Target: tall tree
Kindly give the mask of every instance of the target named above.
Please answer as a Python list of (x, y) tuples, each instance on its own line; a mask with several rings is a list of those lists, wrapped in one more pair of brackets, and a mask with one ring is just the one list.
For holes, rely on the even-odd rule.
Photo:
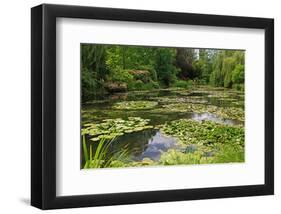
[(213, 65), (213, 69), (212, 73), (210, 77), (211, 83), (216, 86), (220, 86), (232, 88), (233, 84), (243, 84), (244, 82), (244, 51), (224, 50), (219, 50), (216, 55), (214, 59)]
[(160, 80), (162, 84), (168, 87), (176, 80), (177, 69), (174, 64), (175, 64), (175, 50), (170, 48), (157, 48), (155, 58), (155, 70), (157, 71), (158, 79), (159, 80)]
[(192, 79), (196, 76), (193, 68), (192, 65), (195, 60), (195, 54), (194, 49), (182, 48), (176, 48), (176, 66), (180, 68), (180, 72), (178, 73), (178, 77), (181, 79)]

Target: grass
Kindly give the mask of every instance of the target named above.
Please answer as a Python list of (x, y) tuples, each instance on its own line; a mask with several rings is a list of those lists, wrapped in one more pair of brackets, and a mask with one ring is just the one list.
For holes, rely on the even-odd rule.
[(113, 140), (107, 141), (109, 140), (104, 139), (104, 138), (99, 141), (97, 148), (94, 154), (93, 153), (93, 148), (92, 144), (90, 144), (89, 149), (89, 151), (87, 150), (86, 141), (85, 135), (83, 135), (83, 150), (85, 161), (84, 169), (91, 168), (100, 168), (107, 167), (110, 163), (111, 160), (110, 159), (106, 159), (107, 153), (108, 155), (108, 150), (110, 145)]

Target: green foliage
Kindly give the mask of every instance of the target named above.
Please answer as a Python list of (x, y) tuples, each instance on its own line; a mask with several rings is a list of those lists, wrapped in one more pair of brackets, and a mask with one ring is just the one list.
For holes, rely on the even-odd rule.
[(173, 85), (173, 87), (186, 88), (184, 89), (191, 88), (193, 86), (193, 82), (190, 80), (177, 80)]
[(85, 136), (86, 135), (82, 135), (82, 141), (83, 151), (85, 162), (87, 163), (89, 160), (87, 148)]
[(133, 81), (134, 77), (133, 76), (129, 71), (130, 70), (119, 69), (115, 69), (117, 70), (112, 70), (109, 77), (107, 79), (110, 81), (114, 82), (118, 82), (127, 83), (127, 84)]
[(202, 160), (202, 156), (199, 152), (186, 154), (185, 153), (175, 150), (172, 149), (162, 155), (160, 159), (160, 163), (164, 165), (171, 165), (190, 164), (198, 164), (202, 163), (201, 158)]
[(222, 65), (222, 69), (224, 76), (224, 87), (231, 88), (232, 86), (232, 74), (236, 64), (235, 58), (231, 57), (228, 57), (224, 58)]
[(107, 48), (106, 53), (107, 51), (107, 57), (106, 64), (109, 68), (110, 70), (113, 69), (117, 68), (126, 69), (141, 69), (142, 66), (148, 66), (152, 65), (154, 56), (155, 54), (155, 48), (146, 47), (130, 46), (111, 45)]
[(174, 83), (176, 79), (176, 75), (178, 71), (178, 69), (174, 66), (175, 58), (175, 50), (170, 48), (158, 48), (156, 49), (155, 66), (155, 71), (156, 69), (158, 75), (158, 79), (163, 85), (168, 87), (173, 83)]
[(109, 151), (110, 146), (114, 140), (115, 139), (107, 140), (104, 138), (100, 139), (96, 148), (93, 155), (93, 146), (91, 143), (89, 146), (89, 151), (87, 148), (86, 144), (85, 135), (83, 135), (83, 151), (85, 159), (85, 164), (83, 168), (85, 169), (92, 168), (102, 168), (111, 167), (114, 162), (123, 161), (127, 158), (127, 150), (124, 150), (120, 152), (117, 152), (109, 157), (110, 152)]
[(151, 81), (157, 82), (157, 73), (155, 69), (152, 64), (150, 65), (141, 65), (137, 67), (137, 70), (144, 70), (149, 71), (150, 75), (149, 74)]
[(199, 82), (204, 84), (208, 84), (210, 80), (210, 76), (212, 71), (212, 63), (214, 55), (214, 50), (200, 49), (199, 50), (199, 58), (194, 64), (194, 68), (196, 71), (198, 78)]
[(140, 80), (135, 80), (137, 81), (133, 81), (128, 84), (128, 89), (131, 90), (137, 91), (146, 90), (158, 89), (160, 87), (158, 83), (159, 82), (156, 82), (152, 81), (148, 83), (144, 83)]
[(150, 74), (150, 72), (146, 70), (131, 70), (130, 73), (131, 74), (133, 75), (135, 80), (139, 80), (144, 83), (147, 83), (151, 81)]
[(218, 86), (222, 86), (230, 88), (235, 84), (244, 84), (244, 51), (238, 51), (222, 50), (217, 53), (217, 54), (214, 60), (213, 67), (213, 72), (211, 73), (210, 80), (213, 85)]
[(82, 101), (86, 101), (94, 97), (96, 97), (95, 96), (99, 90), (98, 89), (103, 87), (101, 83), (94, 78), (93, 79), (93, 74), (90, 72), (89, 72), (86, 68), (82, 70), (81, 82), (82, 86)]
[(228, 145), (221, 145), (219, 150), (217, 152), (213, 159), (209, 162), (214, 163), (220, 163), (239, 162), (243, 162), (245, 161), (245, 157), (244, 146), (242, 147), (238, 145), (230, 145), (226, 144)]
[[(244, 51), (203, 49), (181, 48), (167, 48), (151, 47), (129, 46), (117, 45), (81, 44), (82, 97), (82, 102), (92, 99), (98, 94), (107, 93), (112, 93), (129, 90), (150, 90), (163, 87), (164, 88), (172, 86), (184, 88), (190, 88), (190, 83), (185, 80), (192, 80), (197, 84), (210, 84), (217, 86), (243, 90), (244, 86)], [(105, 87), (110, 84), (121, 84), (123, 89), (110, 90), (110, 87)]]
[(162, 155), (159, 162), (160, 165), (175, 165), (186, 164), (184, 165), (191, 164), (204, 164), (225, 163), (231, 163), (244, 162), (245, 158), (244, 157), (244, 150), (237, 146), (227, 145), (223, 145), (222, 143), (219, 150), (218, 150), (210, 156), (206, 155), (207, 153), (203, 151), (199, 150), (192, 153), (186, 153), (172, 149)]
[(104, 45), (90, 45), (82, 44), (81, 47), (81, 56), (82, 68), (81, 66), (82, 74), (81, 82), (82, 84), (82, 101), (86, 101), (94, 96), (98, 93), (100, 93), (102, 88), (103, 88), (103, 83), (105, 79), (105, 77), (108, 72), (108, 71), (105, 64), (105, 54), (106, 46)]
[(234, 67), (236, 68), (233, 70), (232, 76), (231, 78), (233, 83), (236, 84), (243, 84), (244, 82), (244, 65), (238, 64)]

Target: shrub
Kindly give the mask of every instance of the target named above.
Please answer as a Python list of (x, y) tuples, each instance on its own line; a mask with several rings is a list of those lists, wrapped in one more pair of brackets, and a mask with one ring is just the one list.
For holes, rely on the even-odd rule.
[(153, 81), (157, 81), (157, 73), (153, 66), (148, 65), (146, 66), (142, 65), (144, 66), (138, 66), (138, 69), (141, 70), (145, 70), (149, 71), (149, 75), (151, 80)]
[(193, 82), (191, 80), (185, 81), (187, 80), (180, 80), (176, 81), (173, 85), (173, 87), (186, 88), (190, 88), (192, 86)]
[(152, 81), (148, 83), (144, 83), (140, 80), (136, 80), (138, 81), (133, 81), (128, 84), (128, 89), (131, 90), (148, 90), (157, 89), (159, 88), (159, 84), (156, 82)]
[(132, 70), (128, 72), (131, 74), (132, 74), (135, 80), (140, 80), (145, 83), (146, 83), (150, 82), (151, 78), (150, 80), (150, 75), (149, 71), (145, 70)]
[(96, 80), (90, 72), (89, 70), (83, 68), (81, 77), (82, 87), (82, 102), (85, 102), (93, 98), (99, 93), (101, 93), (104, 86), (103, 87), (103, 82), (101, 81)]
[(129, 70), (123, 69), (116, 69), (118, 70), (113, 70), (111, 73), (110, 78), (107, 78), (113, 82), (118, 82), (129, 83), (134, 80), (132, 79), (134, 78), (132, 74), (130, 74)]
[(244, 65), (239, 64), (235, 66), (235, 68), (232, 73), (232, 79), (233, 83), (237, 84), (241, 84), (244, 83)]

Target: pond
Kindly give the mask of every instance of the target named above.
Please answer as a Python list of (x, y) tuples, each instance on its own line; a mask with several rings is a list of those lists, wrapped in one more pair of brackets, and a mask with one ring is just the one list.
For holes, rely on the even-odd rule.
[[(147, 165), (153, 162), (156, 163), (160, 160), (162, 154), (171, 150), (181, 151), (183, 150), (187, 153), (192, 153), (199, 147), (192, 144), (184, 147), (176, 135), (170, 135), (161, 131), (164, 124), (174, 121), (181, 120), (189, 120), (201, 122), (208, 121), (218, 124), (242, 127), (244, 123), (244, 92), (221, 88), (198, 86), (191, 89), (184, 89), (174, 88), (149, 91), (135, 91), (124, 93), (111, 94), (99, 97), (82, 105), (82, 128), (86, 128), (86, 142), (88, 150), (92, 144), (93, 154), (98, 149), (98, 145), (97, 141), (101, 139), (93, 136), (98, 136), (98, 132), (104, 135), (109, 134), (106, 130), (112, 130), (112, 126), (108, 125), (113, 123), (117, 130), (108, 147), (108, 151), (105, 158), (109, 159), (121, 151), (126, 151), (126, 162), (141, 162), (150, 161)], [(82, 151), (81, 168), (85, 165), (85, 158)], [(93, 129), (87, 128), (87, 126), (97, 129), (95, 133), (89, 134)], [(141, 120), (146, 119), (146, 121)]]

